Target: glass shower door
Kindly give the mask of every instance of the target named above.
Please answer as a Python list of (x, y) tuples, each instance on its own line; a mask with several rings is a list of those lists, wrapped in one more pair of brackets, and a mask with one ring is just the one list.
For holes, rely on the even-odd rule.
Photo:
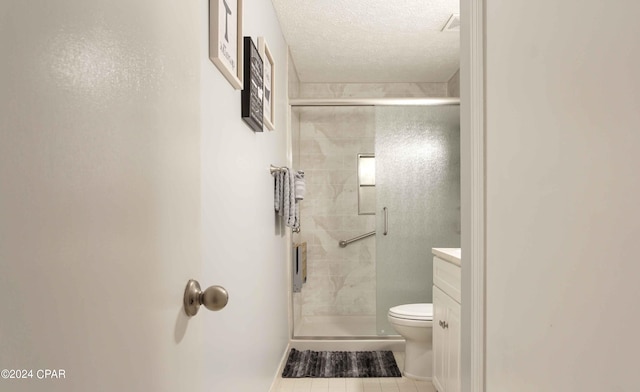
[(377, 334), (382, 335), (397, 334), (387, 321), (388, 309), (399, 304), (432, 302), (432, 263), (431, 247), (460, 247), (460, 147), (459, 105), (446, 106), (376, 106), (375, 172), (376, 176), (376, 313)]

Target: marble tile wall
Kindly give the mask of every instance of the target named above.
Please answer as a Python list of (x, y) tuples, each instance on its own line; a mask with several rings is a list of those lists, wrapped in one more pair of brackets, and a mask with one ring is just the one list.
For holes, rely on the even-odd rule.
[(373, 153), (375, 138), (374, 110), (370, 107), (309, 107), (299, 109), (300, 130), (299, 143), (299, 167), (305, 171), (307, 189), (305, 199), (301, 204), (301, 240), (308, 243), (308, 279), (302, 290), (300, 297), (302, 316), (353, 315), (375, 315), (375, 238), (371, 237), (354, 243), (345, 248), (339, 248), (338, 241), (348, 239), (375, 229), (375, 215), (358, 215), (357, 190), (357, 153)]
[(447, 83), (334, 83), (330, 84), (324, 83), (299, 83), (299, 93), (301, 98), (412, 98), (435, 97), (448, 97)]

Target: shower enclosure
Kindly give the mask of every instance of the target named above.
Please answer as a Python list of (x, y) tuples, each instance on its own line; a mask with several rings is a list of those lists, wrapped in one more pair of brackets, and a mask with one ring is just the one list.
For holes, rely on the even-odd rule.
[(300, 204), (301, 232), (293, 235), (294, 243), (307, 243), (307, 279), (300, 291), (293, 294), (294, 338), (381, 338), (396, 334), (386, 320), (388, 309), (401, 303), (432, 302), (432, 247), (460, 247), (460, 198), (459, 107), (456, 99), (426, 100), (416, 102), (398, 101), (364, 101), (357, 105), (342, 102), (292, 101), (292, 127), (293, 167), (305, 171), (307, 189), (304, 201)]

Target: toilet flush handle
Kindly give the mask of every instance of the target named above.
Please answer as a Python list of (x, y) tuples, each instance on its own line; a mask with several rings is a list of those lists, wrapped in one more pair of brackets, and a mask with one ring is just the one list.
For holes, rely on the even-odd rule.
[(212, 286), (201, 292), (200, 284), (195, 280), (189, 280), (185, 289), (183, 301), (185, 313), (189, 316), (197, 315), (200, 305), (204, 305), (208, 309), (212, 311), (217, 311), (222, 309), (227, 305), (229, 296), (227, 291), (221, 286)]

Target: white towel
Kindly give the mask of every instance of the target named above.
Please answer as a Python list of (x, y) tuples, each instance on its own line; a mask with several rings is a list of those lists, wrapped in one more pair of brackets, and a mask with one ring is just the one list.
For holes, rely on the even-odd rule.
[(300, 201), (304, 199), (304, 197), (306, 190), (306, 186), (305, 182), (304, 171), (300, 170), (298, 170), (295, 176), (295, 193), (296, 201)]

